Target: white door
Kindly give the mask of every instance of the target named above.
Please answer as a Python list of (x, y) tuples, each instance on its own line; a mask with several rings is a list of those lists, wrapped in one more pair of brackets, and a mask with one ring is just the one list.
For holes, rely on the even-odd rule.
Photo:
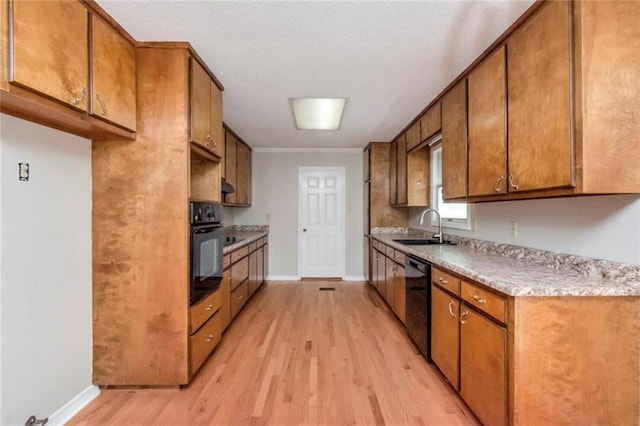
[(299, 243), (300, 251), (299, 260), (301, 277), (342, 277), (344, 273), (344, 215), (345, 171), (343, 167), (316, 168), (312, 167), (299, 167)]

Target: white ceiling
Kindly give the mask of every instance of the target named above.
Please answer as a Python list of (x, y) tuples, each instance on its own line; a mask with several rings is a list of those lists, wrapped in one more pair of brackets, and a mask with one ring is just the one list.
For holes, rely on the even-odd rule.
[[(405, 2), (394, 1), (336, 2), (302, 1), (221, 1), (98, 0), (99, 4), (136, 39), (142, 41), (189, 41), (224, 86), (224, 121), (252, 147), (362, 148), (370, 141), (389, 141), (524, 12), (533, 1), (498, 0), (494, 1), (427, 1)], [(289, 97), (348, 97), (340, 131), (301, 131), (295, 129), (288, 101)]]

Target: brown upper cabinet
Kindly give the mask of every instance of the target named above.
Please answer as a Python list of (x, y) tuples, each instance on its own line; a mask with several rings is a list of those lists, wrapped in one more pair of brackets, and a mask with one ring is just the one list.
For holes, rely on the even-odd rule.
[(463, 79), (442, 98), (442, 170), (443, 196), (445, 200), (450, 199), (465, 198), (467, 193), (467, 94), (466, 79)]
[(525, 191), (574, 186), (574, 171), (571, 109), (572, 105), (570, 81), (571, 77), (570, 35), (570, 2), (548, 2), (507, 40), (508, 58), (507, 64), (508, 86), (508, 124), (509, 140), (508, 177), (509, 191)]
[(89, 103), (89, 64), (88, 11), (81, 3), (74, 1), (38, 1), (16, 0), (12, 3), (13, 43), (13, 63), (11, 83), (31, 89), (82, 111), (87, 111)]
[(190, 63), (190, 110), (191, 118), (190, 135), (191, 141), (195, 143), (219, 157), (223, 159), (225, 147), (224, 136), (222, 124), (222, 95), (220, 90), (212, 79), (207, 71), (192, 57)]
[(102, 140), (115, 137), (135, 139), (136, 123), (136, 101), (135, 56), (133, 41), (95, 4), (76, 1), (39, 1), (16, 0), (0, 2), (0, 20), (12, 23), (3, 27), (0, 37), (2, 58), (0, 65), (1, 111), (44, 125), (96, 140)]
[(247, 207), (251, 205), (252, 199), (251, 175), (252, 161), (251, 148), (236, 134), (230, 128), (224, 125), (225, 137), (225, 161), (224, 176), (226, 181), (236, 189), (234, 193), (225, 194), (223, 199), (224, 205), (229, 206)]
[(428, 109), (423, 115), (420, 119), (420, 128), (421, 142), (431, 137), (441, 130), (441, 103), (437, 102)]
[(421, 125), (420, 120), (417, 120), (407, 129), (406, 134), (406, 150), (408, 151), (415, 147), (422, 141), (421, 136)]
[(468, 78), (468, 152), (469, 196), (490, 195), (507, 192), (507, 169), (506, 112), (506, 62), (505, 54), (506, 48), (503, 46), (486, 59), (476, 68), (472, 71)]
[(132, 131), (136, 131), (136, 80), (135, 73), (136, 59), (134, 46), (97, 15), (91, 15), (91, 39), (92, 43), (91, 60), (92, 80), (90, 110), (92, 115), (121, 126)]

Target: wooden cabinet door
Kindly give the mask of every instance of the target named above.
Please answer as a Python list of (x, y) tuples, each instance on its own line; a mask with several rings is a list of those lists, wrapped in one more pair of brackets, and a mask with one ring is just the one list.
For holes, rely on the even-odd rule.
[(385, 297), (386, 285), (386, 258), (381, 252), (377, 252), (377, 264), (376, 268), (377, 280), (377, 287), (378, 291), (383, 298)]
[(264, 246), (263, 246), (258, 249), (257, 254), (257, 287), (258, 287), (263, 284), (264, 280)]
[(467, 193), (467, 115), (466, 102), (467, 98), (466, 79), (452, 88), (442, 99), (442, 168), (443, 196), (445, 200), (465, 197)]
[(460, 392), (465, 401), (483, 423), (487, 425), (507, 425), (507, 375), (506, 364), (507, 334), (506, 330), (481, 315), (476, 313), (463, 304), (461, 309), (460, 344)]
[(385, 256), (385, 270), (386, 274), (385, 285), (384, 297), (390, 307), (395, 311), (394, 307), (395, 305), (395, 296), (394, 292), (395, 282), (395, 278), (397, 271), (397, 265), (390, 259)]
[(397, 179), (397, 147), (398, 143), (396, 139), (390, 143), (389, 166), (389, 201), (391, 205), (396, 205), (398, 202)]
[(239, 141), (236, 146), (236, 194), (236, 203), (240, 205), (247, 206), (251, 206), (251, 150), (247, 145)]
[(223, 97), (222, 92), (218, 87), (213, 80), (210, 80), (210, 133), (211, 139), (210, 143), (213, 153), (220, 157), (222, 159), (224, 157), (225, 142), (223, 124)]
[(211, 119), (211, 102), (210, 98), (211, 94), (211, 80), (209, 75), (206, 71), (194, 58), (189, 58), (190, 70), (190, 140), (195, 143), (209, 150), (211, 131), (210, 127)]
[(406, 279), (405, 268), (400, 265), (396, 265), (396, 271), (394, 277), (394, 283), (393, 287), (394, 291), (394, 310), (396, 314), (403, 324), (406, 324)]
[(91, 20), (92, 35), (91, 46), (92, 93), (90, 113), (95, 116), (119, 125), (131, 131), (136, 131), (136, 73), (135, 69), (136, 59), (134, 47), (115, 30), (96, 15), (92, 15)]
[(226, 329), (226, 328), (230, 323), (231, 319), (230, 306), (231, 289), (232, 283), (231, 268), (226, 268), (223, 273), (223, 277), (220, 288), (220, 291), (222, 291), (222, 301), (219, 313), (221, 317), (222, 325), (222, 330)]
[(502, 46), (473, 70), (468, 79), (468, 162), (469, 196), (493, 195), (507, 192), (506, 101), (506, 66), (505, 47)]
[(88, 12), (81, 2), (53, 0), (48, 1), (14, 0), (13, 5), (13, 63), (10, 81), (19, 85), (39, 92), (83, 111), (88, 110), (89, 88)]
[(406, 151), (410, 150), (416, 146), (422, 141), (421, 137), (421, 133), (420, 120), (418, 120), (407, 130), (406, 135)]
[(370, 243), (369, 238), (366, 234), (363, 238), (363, 264), (364, 274), (365, 280), (369, 283), (371, 283), (371, 277), (370, 272), (371, 274), (370, 256), (371, 252), (370, 251)]
[[(225, 155), (224, 159), (225, 163), (225, 178), (226, 182), (232, 185), (237, 191), (236, 172), (236, 137), (230, 132), (225, 130)], [(225, 194), (225, 203), (235, 204), (236, 200), (236, 193)]]
[(406, 138), (406, 134), (400, 137), (397, 142), (397, 205), (407, 205), (407, 159)]
[(253, 251), (253, 252), (249, 254), (249, 258), (248, 263), (249, 267), (248, 280), (248, 295), (250, 298), (257, 288), (258, 282), (257, 274), (258, 270), (257, 259), (257, 251)]
[(512, 183), (508, 191), (520, 191), (571, 186), (574, 180), (574, 170), (571, 111), (572, 107), (569, 27), (571, 2), (547, 2), (507, 40), (508, 57), (507, 61), (508, 91), (509, 172)]
[(435, 285), (432, 285), (432, 295), (431, 306), (432, 310), (431, 327), (431, 358), (446, 378), (456, 390), (460, 390), (459, 383), (459, 334), (460, 332), (458, 319), (460, 303), (457, 299), (449, 295)]
[(425, 114), (421, 117), (420, 122), (420, 126), (421, 140), (423, 141), (429, 138), (441, 130), (441, 103), (439, 102), (429, 108)]

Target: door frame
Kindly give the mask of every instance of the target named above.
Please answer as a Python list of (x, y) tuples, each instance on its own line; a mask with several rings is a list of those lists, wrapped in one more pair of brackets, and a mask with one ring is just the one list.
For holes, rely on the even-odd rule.
[(344, 279), (345, 275), (346, 265), (345, 259), (346, 255), (346, 168), (342, 166), (329, 166), (325, 167), (319, 166), (310, 167), (300, 166), (298, 168), (298, 258), (298, 277), (302, 279), (303, 263), (302, 255), (303, 239), (304, 238), (302, 228), (303, 217), (302, 202), (304, 189), (302, 185), (304, 172), (321, 171), (333, 171), (338, 172), (342, 181), (342, 194), (339, 194), (340, 200), (342, 204), (340, 232), (339, 246), (342, 254), (339, 260), (339, 276)]

